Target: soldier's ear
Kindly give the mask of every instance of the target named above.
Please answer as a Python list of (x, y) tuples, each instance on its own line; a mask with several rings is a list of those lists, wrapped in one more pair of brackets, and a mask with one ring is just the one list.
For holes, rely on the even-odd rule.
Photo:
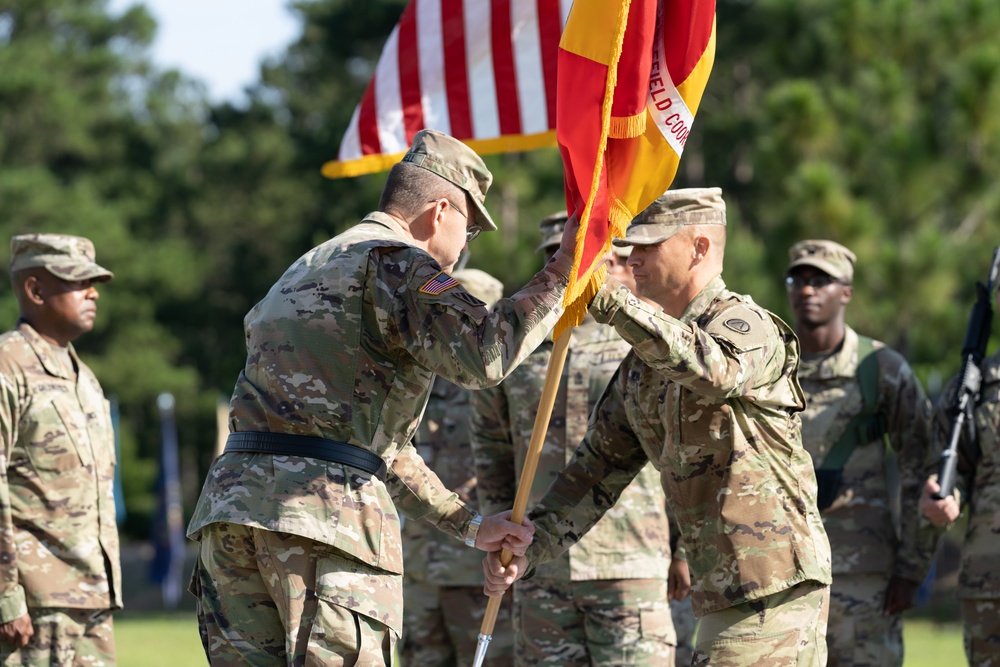
[(842, 287), (841, 294), (841, 304), (846, 305), (852, 300), (853, 296), (853, 285), (846, 285)]
[(45, 300), (45, 287), (42, 281), (36, 275), (28, 274), (23, 280), (23, 292), (28, 302), (39, 306), (44, 304)]

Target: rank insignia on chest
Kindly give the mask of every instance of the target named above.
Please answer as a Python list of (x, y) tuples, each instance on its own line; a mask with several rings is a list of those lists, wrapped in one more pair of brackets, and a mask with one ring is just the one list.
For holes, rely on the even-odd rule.
[(419, 292), (434, 295), (438, 295), (451, 288), (458, 286), (459, 282), (442, 271), (426, 282), (419, 290)]

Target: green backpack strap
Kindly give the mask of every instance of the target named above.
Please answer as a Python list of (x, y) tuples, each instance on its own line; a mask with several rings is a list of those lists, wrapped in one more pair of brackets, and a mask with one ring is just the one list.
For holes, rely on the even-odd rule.
[(842, 470), (856, 447), (883, 436), (888, 432), (885, 416), (877, 411), (879, 376), (879, 369), (872, 338), (858, 335), (858, 354), (859, 364), (856, 373), (863, 399), (863, 410), (853, 417), (842, 435), (826, 455), (819, 470)]

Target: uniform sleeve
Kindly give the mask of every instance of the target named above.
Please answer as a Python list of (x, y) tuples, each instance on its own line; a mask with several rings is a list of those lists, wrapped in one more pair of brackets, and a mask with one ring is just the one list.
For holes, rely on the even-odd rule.
[(900, 477), (901, 493), (900, 542), (897, 549), (893, 574), (911, 581), (923, 581), (935, 556), (939, 534), (935, 535), (933, 531), (922, 530), (919, 511), (921, 495), (926, 478), (925, 467), (930, 451), (930, 405), (918, 380), (909, 366), (899, 355), (884, 349), (878, 353), (880, 358), (880, 395), (885, 397), (882, 409), (886, 415), (889, 441), (897, 456)]
[(16, 544), (7, 471), (12, 450), (17, 438), (17, 425), (19, 418), (17, 390), (5, 373), (0, 372), (0, 441), (3, 445), (0, 467), (0, 623), (9, 622), (27, 613), (25, 592), (19, 582)]
[[(510, 298), (502, 299), (491, 310), (449, 278), (429, 256), (412, 250), (389, 252), (379, 260), (381, 289), (376, 290), (380, 308), (388, 317), (382, 320), (386, 337), (397, 341), (422, 367), (468, 389), (479, 389), (496, 385), (541, 343), (563, 313), (562, 300), (572, 259), (561, 253), (533, 277), (526, 286)], [(408, 257), (410, 266), (400, 272), (401, 261), (396, 256), (402, 253)]]
[(624, 389), (627, 377), (620, 367), (591, 415), (586, 435), (567, 466), (560, 472), (537, 505), (529, 514), (536, 527), (534, 542), (526, 553), (532, 566), (554, 559), (578, 541), (615, 503), (623, 491), (649, 460), (627, 420), (624, 404)]
[(386, 479), (386, 485), (392, 496), (397, 509), (411, 519), (426, 521), (446, 533), (459, 539), (464, 539), (468, 525), (477, 513), (460, 500), (457, 494), (447, 489), (433, 471), (428, 468), (411, 442), (402, 447), (393, 461)]
[(784, 348), (777, 328), (766, 314), (742, 304), (735, 305), (702, 329), (696, 323), (686, 324), (635, 297), (628, 289), (610, 279), (598, 293), (591, 305), (590, 311), (598, 321), (612, 324), (624, 340), (631, 344), (637, 356), (649, 366), (697, 394), (718, 398), (726, 398), (750, 395), (756, 388), (770, 385), (781, 375), (784, 359)]
[(494, 387), (472, 392), (471, 408), (471, 440), (477, 476), (477, 498), (483, 515), (491, 515), (512, 508), (516, 490), (516, 467), (514, 447), (507, 396), (502, 384)]

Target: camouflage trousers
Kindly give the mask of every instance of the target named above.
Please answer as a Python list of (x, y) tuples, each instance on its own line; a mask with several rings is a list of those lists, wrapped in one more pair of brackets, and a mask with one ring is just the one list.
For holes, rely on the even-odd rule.
[(581, 666), (598, 665), (602, 667), (635, 666), (661, 666), (673, 664), (675, 636), (667, 600), (666, 580), (656, 579), (618, 580), (596, 580), (569, 582), (529, 579), (516, 582), (514, 593), (515, 664), (521, 667), (539, 665)]
[(676, 635), (675, 667), (686, 667), (691, 664), (694, 650), (694, 640), (697, 622), (693, 612), (691, 596), (682, 601), (673, 600), (669, 602), (672, 620)]
[(112, 667), (117, 663), (113, 631), (112, 611), (105, 609), (35, 608), (29, 610), (34, 633), (27, 647), (19, 650), (7, 645), (0, 645), (0, 664), (5, 666), (46, 667)]
[(969, 667), (1000, 667), (1000, 597), (990, 599), (961, 599), (961, 606), (963, 625), (963, 641)]
[[(439, 586), (416, 581), (406, 580), (404, 584), (404, 623), (401, 654), (403, 667), (448, 667), (472, 665), (488, 598), (484, 596), (482, 586)], [(497, 617), (484, 664), (488, 667), (509, 667), (513, 658), (513, 633), (511, 623), (512, 600), (509, 594), (504, 598)]]
[(902, 667), (903, 660), (902, 614), (883, 616), (886, 590), (890, 579), (890, 574), (838, 574), (834, 576), (830, 597), (830, 610), (827, 634), (828, 660), (829, 667)]
[(386, 573), (365, 566), (320, 543), (303, 537), (228, 523), (214, 523), (202, 528), (199, 553), (190, 590), (198, 599), (198, 622), (205, 651), (210, 665), (303, 666), (312, 665), (378, 667), (392, 664), (396, 634), (371, 611), (385, 594)]
[(826, 632), (829, 603), (829, 587), (815, 582), (803, 582), (791, 588), (751, 602), (741, 604), (705, 615), (700, 621), (693, 665), (699, 667), (824, 667), (827, 657)]

